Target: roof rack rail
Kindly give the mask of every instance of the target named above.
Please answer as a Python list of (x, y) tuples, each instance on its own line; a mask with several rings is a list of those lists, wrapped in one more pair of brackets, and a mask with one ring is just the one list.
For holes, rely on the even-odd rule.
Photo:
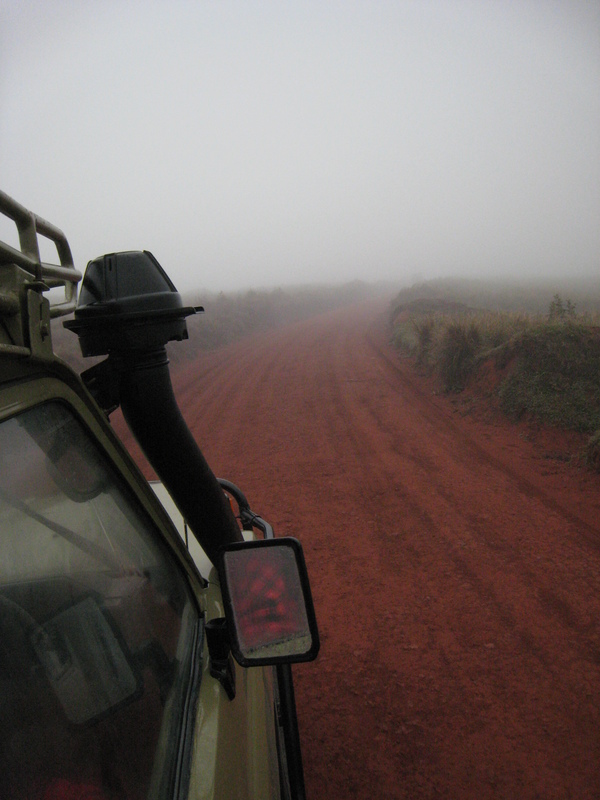
[[(19, 250), (0, 240), (0, 276), (7, 265), (16, 265), (32, 276), (33, 280), (42, 291), (64, 286), (65, 294), (64, 301), (50, 305), (50, 317), (57, 317), (66, 315), (74, 311), (77, 298), (77, 285), (82, 276), (74, 267), (71, 251), (65, 235), (61, 230), (18, 203), (5, 193), (0, 190), (0, 213), (14, 221), (18, 231), (20, 246)], [(59, 265), (41, 262), (38, 240), (38, 235), (45, 237), (55, 244), (60, 263)], [(18, 297), (8, 288), (4, 282), (0, 282), (0, 310), (16, 312), (15, 303), (18, 307)]]

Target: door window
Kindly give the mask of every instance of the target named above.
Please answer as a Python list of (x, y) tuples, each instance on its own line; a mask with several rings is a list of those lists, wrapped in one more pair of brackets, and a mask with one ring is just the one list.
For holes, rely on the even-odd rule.
[(186, 581), (147, 517), (73, 413), (62, 403), (52, 401), (0, 423), (0, 800), (56, 800), (74, 797), (95, 800), (138, 800), (170, 796), (182, 746), (180, 733), (197, 643), (199, 618)]

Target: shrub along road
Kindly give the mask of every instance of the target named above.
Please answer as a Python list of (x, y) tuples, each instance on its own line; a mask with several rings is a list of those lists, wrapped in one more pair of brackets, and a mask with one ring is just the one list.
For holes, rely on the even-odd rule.
[(369, 303), (339, 310), (199, 356), (175, 381), (181, 407), (214, 471), (242, 486), (254, 510), (273, 522), (277, 534), (296, 536), (304, 543), (323, 643), (317, 663), (294, 667), (308, 796), (313, 800), (336, 798), (579, 798), (597, 797), (600, 790), (600, 477), (551, 457), (552, 445), (527, 440), (522, 430), (500, 421), (488, 424), (461, 415), (387, 345), (383, 326), (386, 304)]

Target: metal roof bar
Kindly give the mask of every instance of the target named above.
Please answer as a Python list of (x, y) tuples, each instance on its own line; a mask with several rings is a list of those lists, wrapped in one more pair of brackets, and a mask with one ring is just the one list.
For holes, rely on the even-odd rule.
[[(75, 268), (69, 244), (64, 233), (58, 228), (19, 204), (4, 192), (0, 191), (0, 212), (15, 222), (19, 236), (20, 250), (0, 241), (0, 271), (6, 265), (16, 265), (32, 275), (35, 281), (45, 284), (48, 288), (65, 287), (65, 300), (50, 306), (50, 317), (64, 316), (74, 310), (76, 303), (77, 285), (82, 276)], [(38, 242), (38, 235), (44, 236), (55, 244), (60, 264), (52, 264), (41, 262)], [(0, 293), (0, 302), (12, 304), (14, 296)]]

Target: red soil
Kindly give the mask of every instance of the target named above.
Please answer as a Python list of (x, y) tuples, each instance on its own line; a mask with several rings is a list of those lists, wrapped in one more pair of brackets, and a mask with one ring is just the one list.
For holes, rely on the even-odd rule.
[(317, 662), (294, 668), (308, 797), (314, 800), (401, 798), (533, 798), (600, 798), (600, 477), (563, 458), (569, 439), (508, 424), (469, 396), (470, 414), (464, 414), (465, 399), (439, 396), (430, 380), (416, 376), (411, 365), (388, 348), (381, 322), (385, 304), (366, 304), (320, 316), (198, 358), (175, 382), (182, 409), (214, 471), (240, 484), (255, 510), (274, 524), (276, 533), (296, 536), (304, 543), (323, 644)]

